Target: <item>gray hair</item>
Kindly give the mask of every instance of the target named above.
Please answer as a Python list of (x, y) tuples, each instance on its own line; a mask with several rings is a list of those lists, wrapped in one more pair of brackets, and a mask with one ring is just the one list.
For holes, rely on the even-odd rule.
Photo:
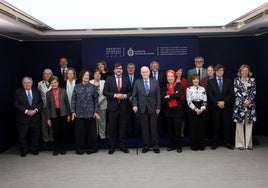
[(31, 81), (33, 84), (33, 81), (31, 77), (25, 76), (24, 78), (23, 76), (22, 83), (25, 81)]
[(43, 79), (44, 81), (44, 76), (45, 72), (47, 72), (51, 74), (52, 77), (53, 75), (53, 73), (51, 69), (47, 68), (45, 70), (44, 68), (43, 75)]
[(147, 69), (149, 72), (150, 70), (148, 66), (142, 66), (140, 70), (141, 71), (145, 69)]

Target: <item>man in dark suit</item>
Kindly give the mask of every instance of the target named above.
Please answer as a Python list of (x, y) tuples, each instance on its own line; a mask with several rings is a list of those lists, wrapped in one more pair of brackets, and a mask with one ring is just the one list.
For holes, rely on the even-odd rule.
[(68, 68), (68, 62), (67, 58), (63, 57), (62, 56), (59, 60), (59, 63), (60, 67), (56, 72), (55, 70), (55, 75), (58, 76), (59, 80), (59, 87), (64, 88), (66, 88), (65, 84), (66, 84), (65, 82), (66, 72)]
[(166, 85), (166, 80), (165, 76), (162, 72), (158, 71), (160, 70), (160, 67), (159, 62), (154, 60), (154, 62), (153, 60), (150, 64), (150, 69), (151, 73), (150, 74), (150, 78), (152, 78), (158, 81), (159, 83), (160, 89), (165, 83)]
[(234, 148), (232, 144), (231, 143), (231, 135), (230, 131), (231, 127), (231, 122), (232, 102), (233, 88), (232, 81), (229, 79), (223, 77), (224, 71), (224, 66), (219, 64), (215, 66), (215, 70), (216, 76), (208, 82), (208, 99), (210, 100), (210, 104), (211, 104), (210, 108), (212, 115), (211, 115), (213, 126), (213, 142), (210, 149), (215, 150), (218, 146), (218, 145), (220, 134), (220, 130), (222, 127), (225, 141), (224, 146), (228, 148), (228, 149), (232, 149)]
[(188, 70), (187, 75), (188, 83), (190, 80), (192, 75), (195, 74), (199, 75), (200, 79), (200, 83), (202, 79), (206, 77), (207, 77), (207, 69), (205, 68), (203, 68), (204, 62), (204, 58), (199, 56), (200, 57), (196, 57), (194, 60), (195, 65), (196, 67), (192, 69)]
[(155, 79), (149, 78), (150, 72), (149, 68), (145, 66), (141, 67), (141, 72), (142, 78), (137, 80), (136, 81), (134, 85), (132, 96), (133, 98), (133, 110), (135, 113), (138, 111), (140, 115), (142, 134), (144, 147), (141, 153), (145, 153), (149, 151), (149, 132), (151, 132), (152, 143), (153, 147), (153, 151), (156, 153), (160, 153), (158, 140), (157, 123), (157, 115), (159, 114), (161, 105), (161, 98), (159, 84)]
[(131, 90), (130, 83), (128, 78), (124, 76), (122, 76), (123, 71), (123, 67), (121, 63), (116, 63), (114, 66), (114, 75), (108, 76), (106, 79), (103, 91), (103, 95), (107, 97), (107, 101), (108, 103), (107, 108), (109, 117), (110, 135), (109, 134), (110, 140), (110, 147), (109, 154), (113, 154), (115, 150), (115, 145), (117, 134), (117, 130), (119, 130), (119, 135), (120, 139), (119, 142), (120, 151), (124, 152), (125, 153), (129, 153), (128, 148), (127, 150), (125, 142), (126, 132), (126, 121), (127, 109), (128, 101), (131, 95)]
[[(16, 89), (14, 103), (16, 110), (16, 117), (18, 132), (19, 148), (20, 146), (21, 157), (25, 157), (30, 150), (34, 155), (38, 155), (39, 146), (40, 124), (40, 114), (42, 106), (42, 102), (41, 97), (39, 92), (36, 88), (32, 88), (33, 83), (32, 78), (28, 77), (23, 77), (22, 82), (23, 88)], [(30, 133), (30, 139), (31, 137), (30, 145), (28, 145), (27, 138), (28, 133)]]
[[(136, 114), (133, 112), (132, 107), (132, 96), (131, 96), (128, 102), (127, 116), (126, 127), (127, 131), (127, 135), (128, 137), (135, 136), (139, 135), (140, 131), (140, 127), (139, 122), (137, 117), (136, 119)], [(128, 63), (127, 68), (127, 76), (129, 79), (130, 84), (131, 88), (131, 94), (133, 89), (135, 81), (139, 78), (141, 77), (135, 74), (135, 64), (133, 63)]]
[[(159, 84), (160, 90), (161, 93), (161, 88), (165, 85), (167, 81), (166, 80), (165, 74), (159, 71), (160, 69), (160, 67), (159, 62), (154, 60), (150, 64), (150, 69), (151, 73), (150, 74), (150, 78), (157, 80)], [(157, 118), (157, 126), (159, 135), (163, 135), (167, 133), (167, 129), (165, 125), (165, 119), (163, 114), (161, 110)], [(162, 100), (161, 102), (161, 106), (165, 105), (164, 104)]]

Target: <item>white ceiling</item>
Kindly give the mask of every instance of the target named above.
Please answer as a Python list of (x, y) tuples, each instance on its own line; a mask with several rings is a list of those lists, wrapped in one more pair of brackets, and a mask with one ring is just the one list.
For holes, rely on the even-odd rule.
[(89, 1), (78, 0), (74, 1), (63, 0), (10, 0), (4, 1), (0, 0), (0, 35), (20, 41), (62, 40), (79, 40), (84, 37), (101, 36), (149, 35), (197, 35), (203, 37), (220, 36), (261, 35), (268, 32), (268, 3), (263, 0), (236, 0), (231, 1), (227, 0), (223, 1), (211, 0), (188, 0), (184, 1), (176, 0), (155, 1), (149, 0), (117, 0), (111, 1), (107, 0)]

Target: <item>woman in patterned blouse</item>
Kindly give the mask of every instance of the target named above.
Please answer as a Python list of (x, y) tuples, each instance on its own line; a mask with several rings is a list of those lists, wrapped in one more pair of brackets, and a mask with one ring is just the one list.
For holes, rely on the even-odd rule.
[(257, 119), (256, 116), (256, 107), (255, 103), (256, 89), (256, 84), (255, 80), (252, 76), (252, 73), (248, 65), (245, 64), (240, 67), (238, 71), (237, 76), (234, 80), (234, 89), (235, 99), (233, 116), (233, 120), (236, 124), (235, 147), (242, 150), (247, 149), (253, 150), (252, 139), (252, 133), (253, 123), (255, 123)]
[(191, 136), (191, 148), (193, 151), (202, 150), (202, 152), (205, 148), (204, 143), (205, 123), (205, 115), (204, 111), (206, 110), (207, 101), (207, 97), (205, 88), (199, 85), (200, 83), (200, 79), (198, 75), (196, 74), (191, 75), (190, 84), (186, 91), (186, 96), (187, 102), (189, 109), (188, 113), (189, 117), (190, 128)]
[(81, 83), (75, 85), (72, 97), (71, 103), (72, 121), (75, 120), (75, 137), (76, 153), (80, 155), (84, 154), (85, 152), (88, 154), (97, 153), (97, 141), (96, 126), (95, 119), (99, 119), (98, 110), (98, 94), (96, 88), (93, 84), (89, 83), (90, 73), (88, 70), (82, 70), (80, 74)]

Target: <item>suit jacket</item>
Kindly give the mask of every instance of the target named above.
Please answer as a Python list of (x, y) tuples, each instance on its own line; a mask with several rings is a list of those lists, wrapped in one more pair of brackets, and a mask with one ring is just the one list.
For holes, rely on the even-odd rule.
[(139, 110), (139, 112), (144, 113), (147, 107), (148, 112), (151, 113), (155, 113), (157, 108), (158, 109), (160, 110), (161, 106), (161, 100), (160, 89), (158, 81), (151, 78), (149, 78), (150, 86), (150, 90), (148, 96), (146, 94), (144, 85), (144, 81), (145, 80), (141, 79), (136, 80), (134, 86), (132, 94), (133, 101), (132, 105), (134, 106), (132, 107), (137, 106)]
[[(131, 93), (132, 92), (134, 85), (135, 81), (140, 78), (142, 77), (137, 75), (136, 74), (132, 75), (134, 76), (133, 81), (133, 82), (132, 86), (130, 82), (131, 89)], [(126, 75), (126, 76), (129, 80), (130, 83), (129, 75)]]
[[(66, 116), (70, 115), (70, 106), (67, 94), (65, 89), (61, 88), (59, 88), (59, 94), (60, 112), (60, 116)], [(54, 96), (52, 90), (52, 89), (46, 93), (47, 109), (46, 107), (47, 113), (47, 117), (48, 119), (53, 118), (57, 118), (57, 114), (55, 105)]]
[[(57, 71), (53, 72), (53, 76), (54, 75), (58, 76), (59, 80), (59, 87), (62, 88), (66, 88), (66, 84), (64, 76), (62, 75), (61, 68), (57, 68)], [(69, 68), (64, 69), (66, 70)], [(65, 72), (66, 74), (66, 71)]]
[[(158, 81), (160, 89), (163, 85), (165, 85), (167, 81), (166, 80), (165, 74), (161, 72), (158, 71)], [(153, 78), (153, 74), (151, 70), (150, 77), (151, 78)]]
[[(131, 89), (129, 79), (128, 77), (122, 76), (122, 82), (121, 89), (122, 90), (118, 91), (116, 81), (115, 75), (112, 75), (107, 77), (105, 82), (103, 91), (103, 95), (106, 96), (108, 104), (107, 106), (107, 110), (110, 111), (116, 111), (118, 107), (118, 106), (120, 103), (120, 108), (123, 110), (127, 110), (127, 100), (128, 102), (130, 95), (131, 97)], [(121, 100), (119, 104), (118, 101), (114, 96), (114, 95), (118, 93), (127, 95), (127, 98), (123, 100)]]
[[(28, 101), (27, 95), (24, 88), (20, 88), (15, 91), (15, 96), (14, 103), (16, 111), (16, 118), (17, 122), (27, 124), (27, 123), (36, 122), (40, 121), (40, 112), (43, 105), (43, 104), (39, 91), (35, 88), (31, 88), (32, 92), (32, 105), (31, 107)], [(26, 114), (25, 113), (26, 110), (33, 110), (36, 109), (39, 111), (33, 116), (29, 116)]]
[[(190, 81), (192, 75), (194, 74), (198, 74), (196, 67), (195, 68), (188, 70), (187, 75), (187, 80)], [(200, 80), (205, 79), (203, 78), (207, 77), (207, 69), (202, 67), (201, 70), (201, 75)]]
[(231, 80), (226, 78), (223, 78), (223, 83), (222, 94), (220, 91), (216, 77), (214, 77), (214, 78), (208, 81), (208, 86), (207, 91), (209, 101), (210, 99), (211, 107), (216, 107), (214, 108), (218, 109), (217, 104), (218, 101), (224, 101), (225, 103), (225, 108), (230, 108), (231, 106), (231, 102), (233, 95), (233, 85)]

